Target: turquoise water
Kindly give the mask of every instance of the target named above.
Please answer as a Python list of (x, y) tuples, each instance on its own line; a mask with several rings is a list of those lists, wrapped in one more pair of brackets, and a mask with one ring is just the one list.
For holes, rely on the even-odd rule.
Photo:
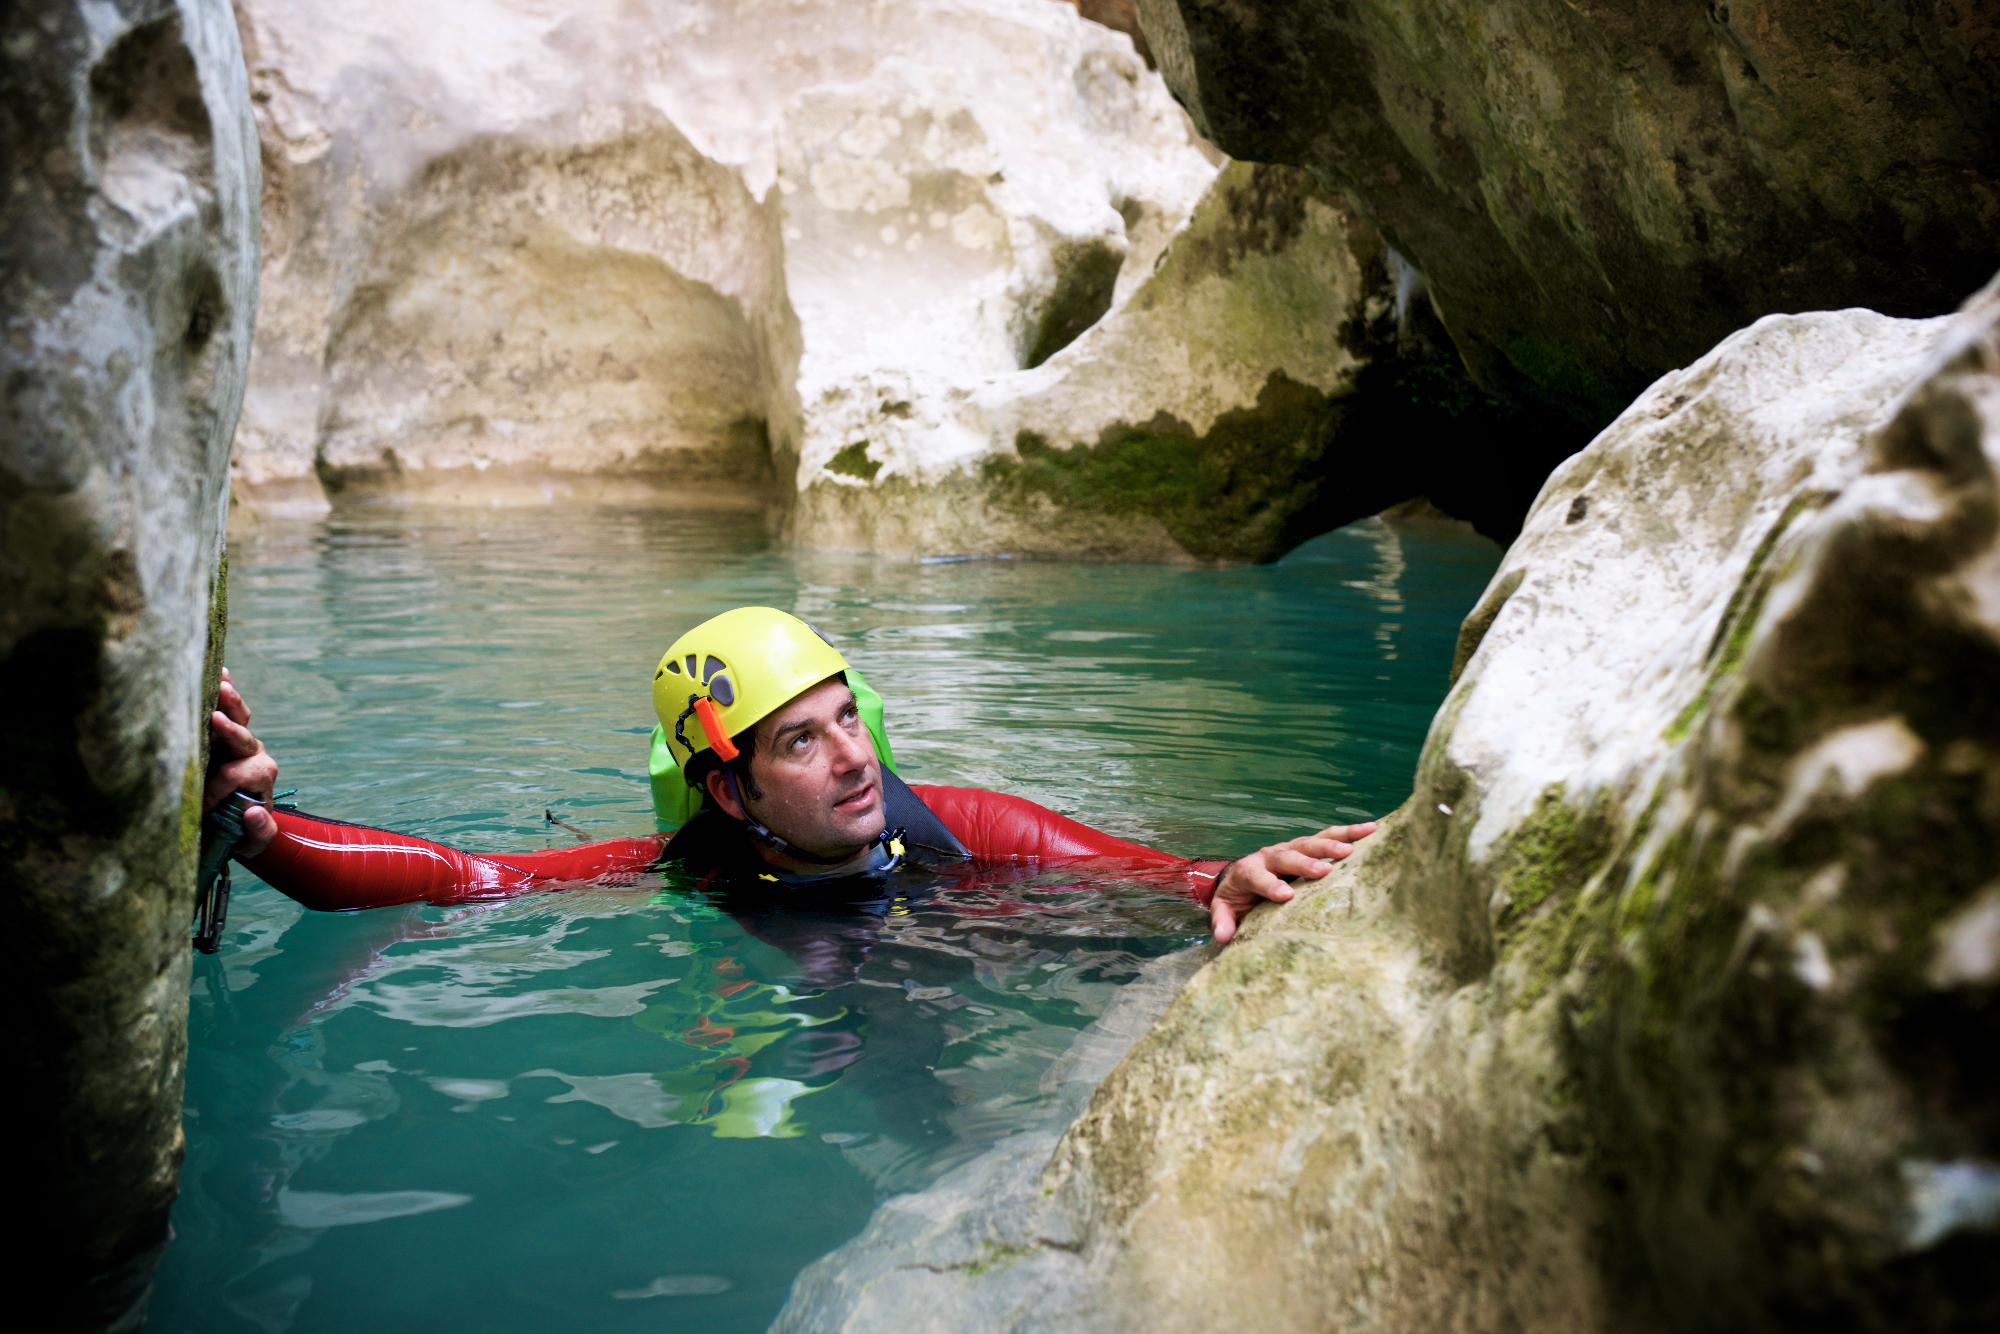
[[(1145, 884), (1056, 875), (946, 885), (882, 912), (778, 911), (701, 897), (671, 876), (477, 906), (311, 915), (240, 870), (222, 952), (196, 961), (186, 1099), (187, 1164), (150, 1322), (155, 1331), (762, 1330), (799, 1269), (857, 1232), (881, 1198), (922, 1186), (1030, 1120), (1044, 1104), (1041, 1074), (1145, 961), (1204, 938), (1196, 908)], [(545, 810), (595, 838), (651, 830), (645, 775), (649, 673), (666, 643), (698, 619), (746, 602), (791, 609), (830, 633), (885, 697), (891, 743), (909, 780), (1005, 788), (1124, 836), (1190, 854), (1225, 854), (1390, 809), (1402, 799), (1445, 680), (1457, 625), (1492, 573), (1497, 550), (1473, 537), (1363, 523), (1312, 542), (1273, 567), (1214, 569), (989, 561), (926, 565), (796, 556), (770, 547), (755, 520), (628, 511), (445, 513), (383, 509), (265, 533), (232, 545), (230, 665), (304, 809), (489, 851), (565, 845)]]

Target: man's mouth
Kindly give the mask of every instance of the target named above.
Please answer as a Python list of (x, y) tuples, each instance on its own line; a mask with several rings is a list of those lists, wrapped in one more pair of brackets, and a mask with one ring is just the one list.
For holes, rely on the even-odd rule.
[(833, 809), (843, 814), (855, 814), (866, 810), (874, 800), (876, 792), (876, 784), (871, 781), (864, 784), (854, 792), (833, 803)]

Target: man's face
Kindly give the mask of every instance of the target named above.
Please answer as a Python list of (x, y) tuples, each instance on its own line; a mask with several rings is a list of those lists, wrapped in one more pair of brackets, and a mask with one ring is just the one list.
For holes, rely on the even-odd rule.
[[(837, 675), (797, 696), (757, 725), (750, 770), (763, 794), (760, 799), (744, 792), (751, 814), (781, 838), (819, 857), (839, 857), (854, 854), (884, 830), (885, 818), (879, 766), (870, 734), (861, 718), (852, 690)], [(720, 772), (709, 781), (710, 792), (726, 810), (736, 805)]]

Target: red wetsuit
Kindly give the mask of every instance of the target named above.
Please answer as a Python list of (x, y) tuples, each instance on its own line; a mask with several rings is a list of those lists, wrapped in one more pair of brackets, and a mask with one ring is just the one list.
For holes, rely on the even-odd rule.
[[(243, 863), (259, 877), (311, 909), (338, 911), (416, 902), (448, 903), (505, 897), (564, 884), (625, 882), (658, 864), (668, 841), (666, 835), (605, 840), (552, 851), (507, 855), (472, 854), (413, 836), (277, 809), (278, 835), (265, 851)], [(1053, 865), (1094, 864), (1110, 871), (1182, 872), (1188, 894), (1205, 907), (1226, 861), (1192, 861), (1112, 837), (1027, 800), (981, 789), (918, 786), (911, 789), (977, 860)]]

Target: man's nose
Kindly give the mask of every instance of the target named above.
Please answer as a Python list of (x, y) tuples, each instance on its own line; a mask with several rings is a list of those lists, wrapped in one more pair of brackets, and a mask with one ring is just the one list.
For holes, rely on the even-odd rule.
[(836, 731), (838, 742), (835, 752), (835, 763), (837, 772), (846, 773), (865, 766), (875, 758), (871, 735), (863, 728), (858, 728), (852, 733), (841, 730)]

